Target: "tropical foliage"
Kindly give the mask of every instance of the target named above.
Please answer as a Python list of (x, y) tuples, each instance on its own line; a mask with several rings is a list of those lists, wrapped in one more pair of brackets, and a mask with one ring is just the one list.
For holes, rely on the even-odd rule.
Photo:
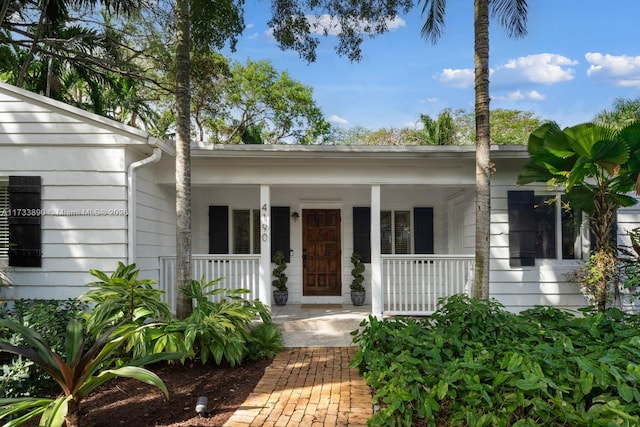
[[(566, 199), (575, 210), (584, 211), (589, 217), (590, 225), (595, 241), (595, 264), (604, 265), (605, 255), (596, 255), (601, 251), (615, 254), (614, 244), (611, 239), (611, 230), (619, 207), (635, 205), (636, 199), (627, 194), (632, 190), (638, 191), (638, 177), (640, 170), (640, 123), (634, 123), (619, 130), (592, 123), (586, 123), (563, 129), (552, 121), (541, 126), (530, 135), (528, 146), (530, 160), (517, 177), (517, 185), (523, 185), (536, 182), (563, 188), (566, 192)], [(599, 276), (602, 282), (595, 288), (606, 289), (613, 283), (613, 278), (603, 270)], [(602, 312), (606, 304), (605, 292), (597, 291), (596, 304)]]
[(65, 424), (69, 427), (79, 426), (80, 405), (83, 399), (99, 386), (117, 377), (129, 377), (154, 385), (162, 390), (168, 398), (168, 392), (159, 376), (141, 367), (148, 364), (181, 356), (165, 353), (129, 361), (125, 366), (113, 367), (114, 357), (117, 351), (123, 344), (127, 337), (141, 328), (153, 327), (152, 325), (138, 326), (131, 324), (118, 325), (104, 333), (91, 344), (85, 339), (82, 325), (79, 320), (73, 319), (68, 323), (64, 353), (58, 354), (52, 350), (49, 344), (38, 332), (6, 319), (0, 319), (0, 326), (18, 332), (24, 339), (26, 346), (12, 344), (0, 341), (0, 350), (29, 359), (36, 363), (56, 381), (62, 394), (56, 398), (23, 397), (0, 399), (0, 418), (16, 416), (8, 425), (19, 425), (39, 415), (41, 425), (58, 426)]
[(611, 309), (603, 313), (586, 312), (578, 316), (553, 308), (535, 308), (516, 315), (507, 311), (494, 300), (478, 300), (456, 295), (443, 303), (442, 307), (429, 319), (394, 318), (381, 320), (371, 317), (355, 337), (359, 347), (351, 366), (359, 368), (374, 391), (374, 403), (380, 407), (369, 421), (370, 426), (430, 426), (453, 425), (480, 426), (577, 426), (638, 425), (640, 421), (640, 394), (636, 386), (640, 378), (640, 318)]
[[(232, 366), (241, 363), (248, 355), (247, 343), (251, 341), (251, 323), (260, 317), (264, 324), (272, 325), (269, 309), (257, 300), (252, 302), (244, 299), (240, 296), (249, 292), (243, 289), (235, 290), (214, 287), (222, 280), (218, 278), (207, 283), (203, 277), (200, 281), (193, 280), (189, 289), (181, 289), (185, 296), (195, 301), (193, 312), (183, 320), (170, 323), (167, 329), (171, 331), (179, 331), (184, 335), (185, 346), (198, 356), (203, 364), (211, 358), (219, 365), (224, 359)], [(271, 338), (279, 343), (279, 334), (275, 335), (271, 331)], [(273, 345), (268, 341), (263, 341), (268, 346)], [(211, 301), (216, 299), (220, 301)]]
[[(223, 279), (192, 281), (184, 296), (195, 301), (195, 307), (190, 316), (182, 321), (173, 317), (167, 304), (160, 300), (161, 293), (152, 287), (153, 281), (138, 278), (139, 271), (134, 264), (126, 265), (120, 263), (112, 275), (96, 270), (91, 273), (100, 280), (89, 284), (93, 288), (84, 295), (93, 305), (93, 312), (79, 314), (84, 304), (77, 300), (65, 305), (42, 302), (30, 304), (31, 309), (19, 308), (26, 304), (19, 300), (17, 313), (4, 312), (0, 324), (0, 351), (18, 357), (3, 367), (0, 379), (4, 394), (0, 400), (0, 417), (17, 425), (39, 415), (46, 425), (61, 425), (66, 416), (67, 425), (76, 425), (80, 401), (96, 387), (117, 376), (137, 378), (166, 389), (156, 376), (140, 367), (162, 360), (197, 358), (204, 364), (211, 360), (218, 364), (224, 360), (233, 366), (248, 358), (273, 357), (282, 347), (280, 331), (272, 321), (269, 309), (258, 301), (249, 301), (243, 298), (247, 290), (230, 290), (218, 286)], [(29, 377), (36, 365), (43, 371), (39, 378), (49, 376), (65, 394), (58, 398), (33, 398), (37, 395), (51, 396), (53, 388), (42, 388), (46, 383), (35, 384), (30, 388), (22, 387), (22, 382), (34, 383)], [(91, 327), (91, 334), (86, 334), (82, 324), (83, 319)], [(35, 326), (54, 339), (46, 342)], [(60, 332), (60, 320), (64, 318), (71, 318)], [(22, 318), (18, 313), (29, 313)]]
[(162, 302), (160, 298), (163, 292), (154, 287), (155, 282), (148, 279), (138, 279), (140, 271), (135, 264), (126, 265), (119, 261), (117, 269), (109, 276), (100, 270), (90, 270), (91, 275), (99, 279), (95, 282), (88, 283), (87, 286), (94, 288), (84, 293), (81, 298), (93, 304), (93, 309), (87, 317), (87, 329), (94, 336), (100, 335), (107, 329), (124, 321), (133, 322), (134, 320), (141, 325), (144, 320), (165, 321), (170, 319), (172, 315), (168, 305)]
[(598, 114), (595, 119), (596, 123), (621, 129), (635, 122), (640, 121), (640, 98), (632, 99), (617, 98), (614, 102), (612, 108), (603, 111)]
[[(77, 299), (55, 300), (20, 299), (13, 302), (11, 309), (0, 307), (0, 317), (29, 328), (46, 337), (52, 350), (58, 353), (63, 353), (67, 326), (72, 319), (80, 319), (86, 304)], [(12, 356), (4, 353), (0, 357), (2, 368), (0, 375), (0, 397), (15, 397), (48, 394), (54, 391), (57, 386), (51, 377), (36, 364), (19, 356)], [(0, 328), (0, 340), (15, 345), (24, 345), (24, 339), (20, 333), (4, 328)]]
[[(85, 293), (83, 298), (95, 303), (94, 309), (85, 316), (90, 331), (94, 336), (120, 322), (126, 322), (138, 326), (153, 323), (153, 327), (139, 329), (125, 338), (126, 344), (120, 357), (124, 360), (141, 358), (153, 354), (166, 352), (182, 354), (182, 359), (197, 358), (204, 364), (212, 358), (217, 365), (224, 360), (233, 366), (249, 356), (248, 345), (251, 340), (254, 350), (262, 343), (267, 347), (278, 346), (281, 337), (272, 322), (269, 309), (258, 301), (249, 301), (241, 297), (249, 291), (245, 289), (230, 290), (219, 286), (223, 278), (206, 281), (204, 277), (199, 281), (192, 280), (188, 289), (179, 289), (184, 295), (195, 303), (191, 314), (184, 319), (178, 319), (173, 316), (168, 305), (161, 300), (162, 292), (153, 287), (154, 282), (147, 279), (138, 279), (139, 271), (135, 264), (126, 265), (119, 263), (117, 268), (110, 276), (94, 269), (90, 273), (101, 280), (87, 285), (95, 288)], [(274, 327), (276, 331), (257, 331), (263, 341), (252, 342), (252, 330), (261, 324), (266, 324), (265, 328)], [(265, 341), (269, 336), (274, 342)]]

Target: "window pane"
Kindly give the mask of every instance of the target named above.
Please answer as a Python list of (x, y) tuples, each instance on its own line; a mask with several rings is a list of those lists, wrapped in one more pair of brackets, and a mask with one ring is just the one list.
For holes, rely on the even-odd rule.
[(556, 219), (555, 196), (534, 196), (534, 207), (536, 226), (535, 239), (536, 237), (536, 258), (556, 258)]
[(396, 211), (394, 216), (395, 222), (394, 226), (395, 244), (395, 254), (410, 254), (410, 211)]
[(577, 259), (581, 258), (581, 236), (580, 231), (582, 215), (581, 211), (576, 211), (571, 208), (564, 198), (562, 200), (561, 212), (562, 230), (562, 259)]
[(259, 254), (261, 250), (260, 227), (261, 229), (260, 218), (260, 211), (257, 209), (253, 210), (252, 209), (253, 219), (253, 254)]
[(0, 179), (0, 258), (8, 258), (9, 235), (8, 214), (9, 205), (8, 182)]
[(250, 210), (233, 210), (233, 223), (234, 253), (237, 254), (249, 254), (251, 246), (250, 243)]
[(391, 254), (392, 243), (391, 224), (391, 211), (381, 211), (381, 217), (380, 221), (381, 227), (381, 254)]

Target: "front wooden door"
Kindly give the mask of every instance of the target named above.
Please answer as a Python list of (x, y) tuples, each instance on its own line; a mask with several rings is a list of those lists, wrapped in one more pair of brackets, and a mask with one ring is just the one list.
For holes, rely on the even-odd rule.
[(302, 211), (303, 243), (303, 296), (341, 296), (341, 256), (340, 227), (341, 221), (339, 209), (306, 209)]

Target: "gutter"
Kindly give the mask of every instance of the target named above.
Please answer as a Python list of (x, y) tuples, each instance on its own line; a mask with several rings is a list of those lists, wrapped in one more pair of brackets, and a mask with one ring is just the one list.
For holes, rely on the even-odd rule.
[(127, 264), (133, 264), (136, 260), (135, 256), (136, 236), (136, 220), (137, 216), (136, 207), (136, 202), (133, 197), (136, 193), (136, 170), (139, 168), (149, 164), (157, 163), (162, 158), (162, 150), (156, 146), (150, 156), (139, 161), (133, 163), (129, 165), (127, 173), (128, 184), (127, 191), (127, 203), (128, 207), (127, 226)]

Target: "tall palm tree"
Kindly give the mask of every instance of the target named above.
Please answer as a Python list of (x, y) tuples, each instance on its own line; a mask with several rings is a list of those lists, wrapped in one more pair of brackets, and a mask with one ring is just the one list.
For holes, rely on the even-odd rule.
[[(476, 151), (476, 233), (475, 256), (475, 274), (473, 296), (477, 298), (489, 298), (490, 225), (490, 177), (493, 167), (490, 157), (489, 58), (489, 12), (495, 17), (506, 30), (509, 36), (517, 38), (525, 36), (528, 11), (527, 0), (474, 0), (474, 39), (475, 95)], [(443, 32), (447, 0), (423, 0), (422, 13), (428, 15), (421, 32), (423, 37), (436, 44)]]
[[(212, 46), (220, 48), (229, 40), (233, 49), (238, 36), (244, 28), (242, 0), (176, 0), (176, 74), (175, 78), (176, 116), (176, 282), (178, 288), (189, 289), (192, 278), (191, 194), (190, 121), (191, 95), (191, 64), (190, 55), (193, 49), (200, 52)], [(192, 300), (181, 292), (177, 292), (176, 315), (180, 318), (186, 318), (192, 311)]]

